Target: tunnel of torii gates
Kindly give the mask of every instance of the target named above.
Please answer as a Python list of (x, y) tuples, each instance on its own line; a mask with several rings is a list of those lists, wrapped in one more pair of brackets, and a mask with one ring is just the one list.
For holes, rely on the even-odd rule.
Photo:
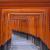
[[(49, 49), (50, 47), (50, 22), (49, 24), (50, 20), (50, 16), (49, 11), (50, 13), (50, 8), (48, 7), (16, 7), (12, 9), (13, 8), (8, 7), (3, 9), (3, 6), (2, 9), (0, 7), (0, 18), (1, 22), (0, 23), (0, 31), (1, 29), (0, 34), (0, 47), (2, 44), (3, 46), (5, 42), (6, 43), (10, 38), (11, 40), (12, 32), (13, 34), (12, 30), (15, 30), (21, 32), (26, 32), (24, 33), (29, 34), (36, 37), (41, 39), (48, 47)], [(15, 10), (15, 8), (16, 8), (16, 9)]]

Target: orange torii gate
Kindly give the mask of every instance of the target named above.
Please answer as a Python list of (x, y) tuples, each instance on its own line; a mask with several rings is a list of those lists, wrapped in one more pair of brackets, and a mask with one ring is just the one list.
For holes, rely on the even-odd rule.
[(50, 39), (49, 41), (50, 37), (50, 31), (48, 27), (49, 26), (49, 22), (48, 9), (44, 8), (43, 9), (41, 8), (24, 8), (20, 9), (2, 9), (1, 13), (2, 11), (1, 16), (2, 16), (1, 19), (1, 40), (0, 41), (1, 45), (2, 45), (7, 42), (7, 40), (11, 39), (12, 31), (12, 29), (16, 30), (20, 32), (24, 32), (32, 35), (41, 39), (48, 47), (49, 49), (50, 47)]

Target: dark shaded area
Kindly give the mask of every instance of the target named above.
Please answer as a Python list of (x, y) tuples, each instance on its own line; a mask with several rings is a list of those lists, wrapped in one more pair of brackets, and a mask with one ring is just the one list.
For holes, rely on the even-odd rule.
[(11, 39), (9, 39), (5, 44), (0, 47), (0, 50), (8, 50), (8, 46), (11, 46)]

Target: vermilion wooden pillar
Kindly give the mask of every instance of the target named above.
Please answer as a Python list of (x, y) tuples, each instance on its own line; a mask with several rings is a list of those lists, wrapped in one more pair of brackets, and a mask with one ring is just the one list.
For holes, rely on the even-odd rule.
[(0, 11), (0, 47), (1, 45), (1, 40), (2, 42), (1, 37), (1, 16), (2, 12), (1, 14), (2, 10), (1, 8)]

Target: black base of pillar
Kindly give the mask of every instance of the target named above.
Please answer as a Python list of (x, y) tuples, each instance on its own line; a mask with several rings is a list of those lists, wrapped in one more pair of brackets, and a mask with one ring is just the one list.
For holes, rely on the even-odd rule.
[(34, 43), (35, 45), (40, 47), (40, 50), (49, 50), (47, 46), (48, 45), (44, 45), (46, 44), (39, 38), (34, 37)]
[(0, 46), (0, 50), (8, 50), (8, 45), (11, 45), (11, 39), (9, 40), (4, 44)]

